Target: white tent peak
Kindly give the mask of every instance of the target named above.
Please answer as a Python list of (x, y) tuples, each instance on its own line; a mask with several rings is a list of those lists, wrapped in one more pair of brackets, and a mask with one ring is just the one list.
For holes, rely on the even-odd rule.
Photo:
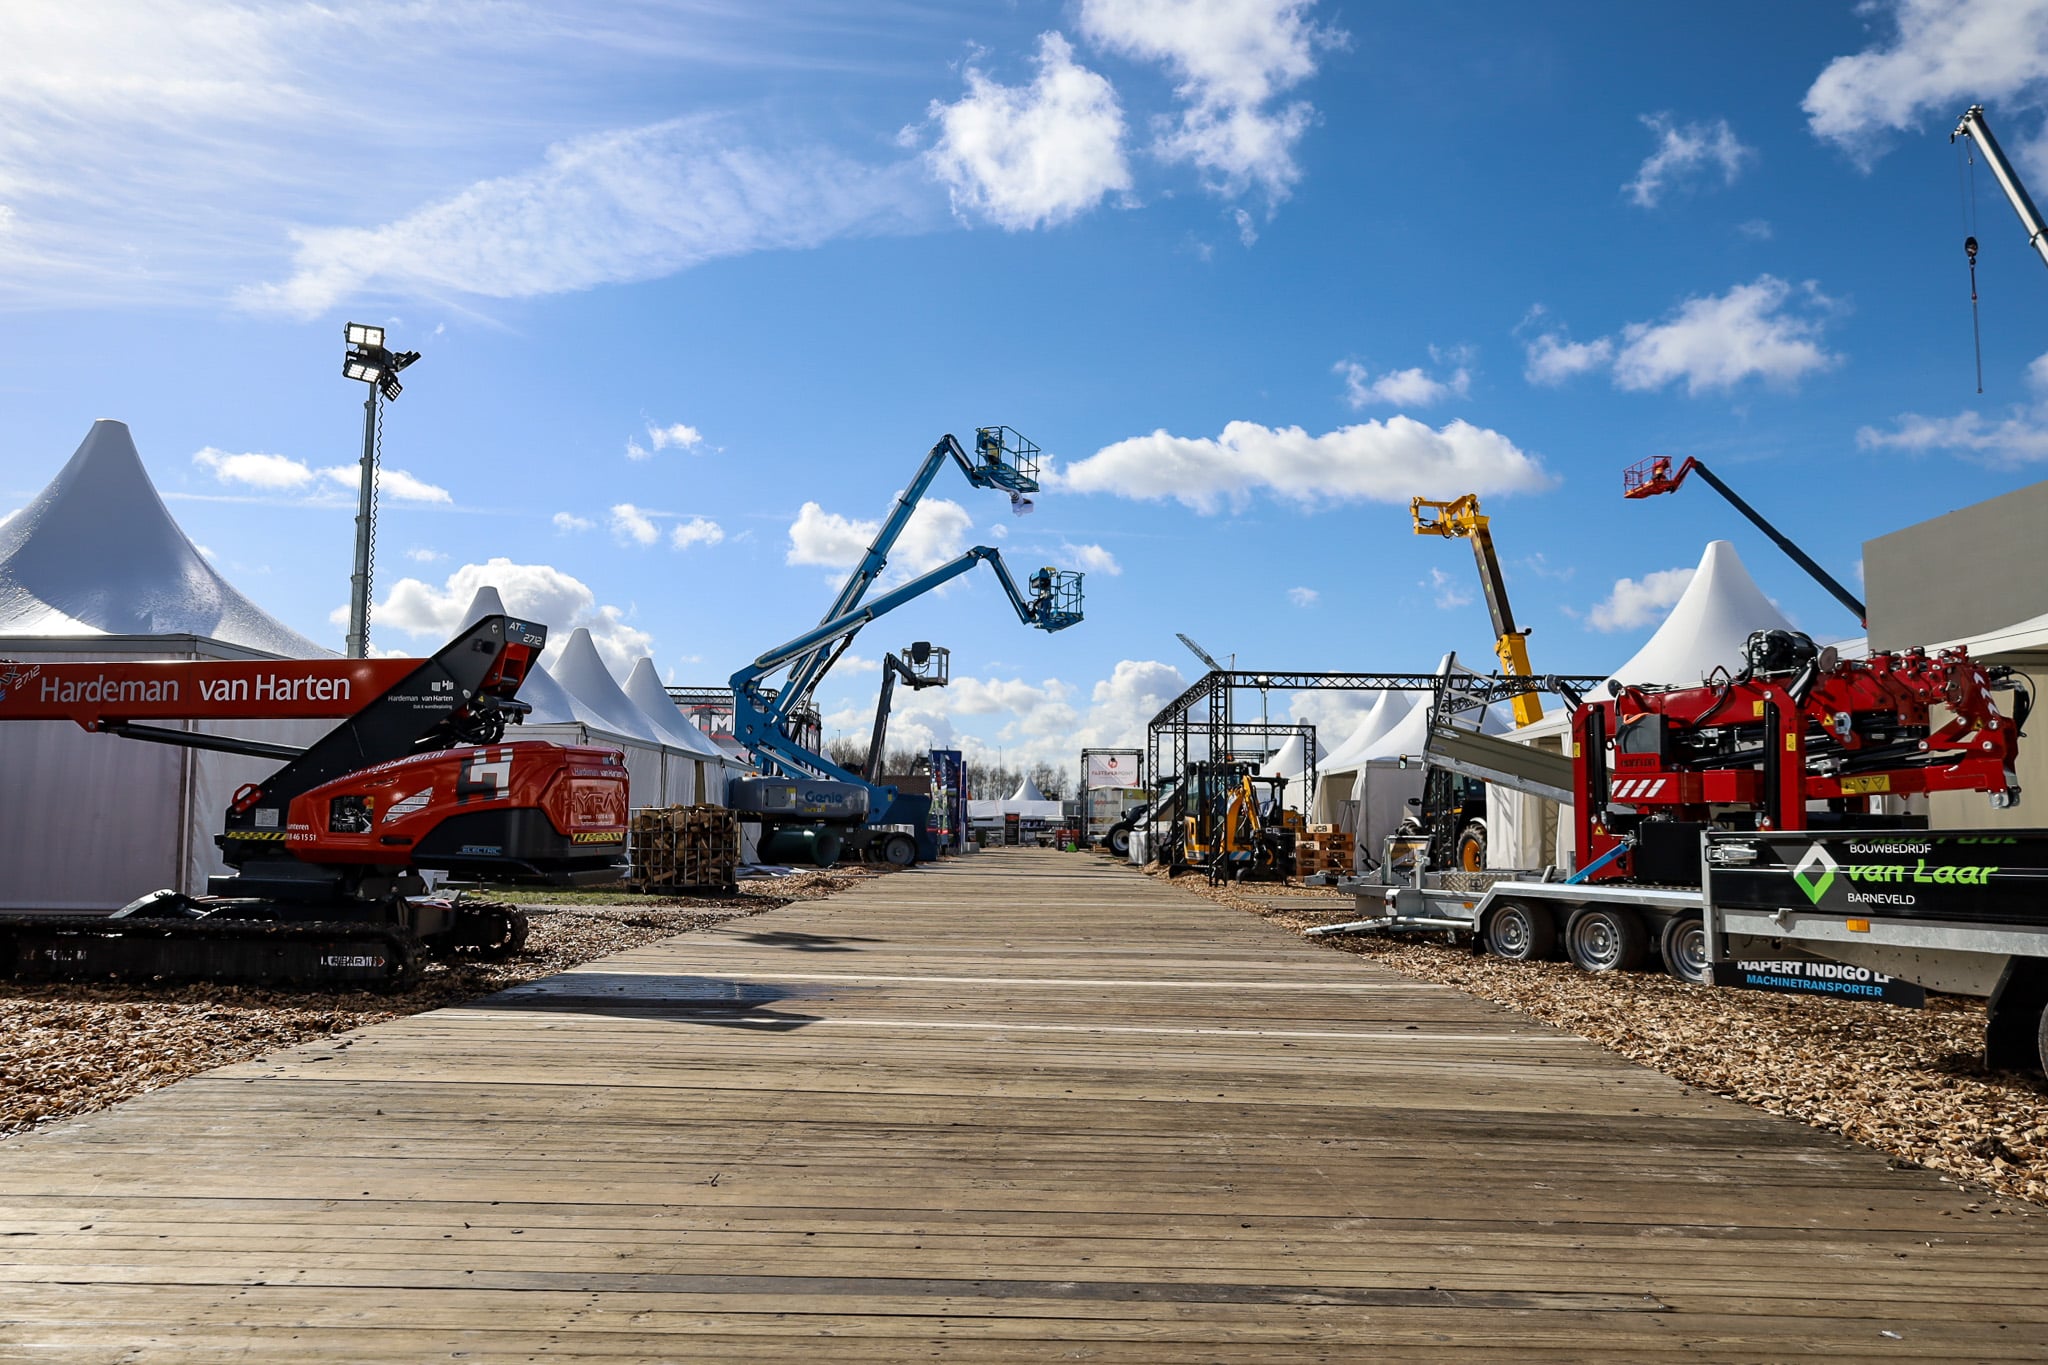
[[(1286, 780), (1291, 791), (1300, 792), (1305, 782), (1308, 767), (1306, 746), (1302, 734), (1298, 732), (1289, 736), (1271, 758), (1260, 767), (1261, 775), (1282, 777)], [(1327, 758), (1327, 750), (1317, 738), (1315, 750), (1316, 760), (1319, 765)]]
[(579, 627), (573, 631), (554, 664), (553, 673), (566, 691), (596, 714), (600, 728), (656, 744), (660, 742), (650, 719), (628, 698), (598, 654), (588, 629)]
[(1367, 748), (1398, 724), (1415, 703), (1408, 692), (1390, 689), (1379, 692), (1360, 724), (1321, 765), (1327, 771), (1343, 770), (1355, 765)]
[(509, 615), (501, 596), (494, 586), (486, 584), (478, 588), (458, 628), (457, 633), (467, 630), (486, 617), (496, 615)]
[(1030, 776), (1026, 775), (1017, 789), (1009, 799), (1013, 801), (1042, 801), (1047, 800)]
[(637, 660), (623, 689), (627, 698), (647, 716), (661, 738), (675, 746), (700, 757), (722, 759), (724, 755), (707, 736), (686, 718), (661, 683), (651, 659), (644, 656)]
[(312, 658), (334, 654), (284, 625), (238, 592), (211, 565), (173, 519), (146, 472), (127, 425), (104, 418), (96, 422), (68, 462), (28, 506), (0, 527), (0, 634), (22, 636), (191, 635), (281, 657)]
[(1692, 580), (1659, 627), (1632, 658), (1614, 671), (1612, 678), (1629, 685), (1697, 686), (1716, 666), (1735, 671), (1742, 666), (1747, 638), (1754, 630), (1793, 629), (1789, 621), (1756, 585), (1731, 542), (1717, 539), (1706, 546)]

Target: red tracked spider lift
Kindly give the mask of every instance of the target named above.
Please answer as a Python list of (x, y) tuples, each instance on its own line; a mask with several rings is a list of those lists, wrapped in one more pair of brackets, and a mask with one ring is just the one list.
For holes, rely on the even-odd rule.
[[(522, 884), (580, 885), (617, 879), (623, 869), (628, 794), (625, 768), (616, 751), (532, 742), (503, 743), (506, 729), (531, 709), (515, 695), (546, 643), (545, 628), (505, 616), (484, 617), (429, 659), (327, 659), (311, 661), (0, 664), (0, 720), (71, 720), (88, 730), (136, 739), (285, 760), (279, 771), (236, 792), (217, 840), (232, 873), (212, 878), (205, 897), (157, 890), (105, 919), (33, 914), (0, 916), (0, 973), (35, 979), (188, 978), (273, 983), (408, 985), (423, 954), (509, 956), (526, 938), (525, 915), (513, 907), (424, 894), (423, 869)], [(344, 718), (307, 749), (165, 727), (153, 720)]]

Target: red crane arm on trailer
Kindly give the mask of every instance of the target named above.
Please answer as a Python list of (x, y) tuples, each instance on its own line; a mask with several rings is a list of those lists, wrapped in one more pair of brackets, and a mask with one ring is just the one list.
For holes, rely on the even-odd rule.
[[(1888, 653), (1838, 662), (1794, 632), (1759, 632), (1750, 642), (1751, 666), (1715, 683), (1671, 690), (1621, 686), (1610, 699), (1584, 703), (1573, 716), (1578, 866), (1588, 869), (1623, 843), (1635, 846), (1594, 873), (1595, 879), (1670, 880), (1646, 865), (1665, 856), (1646, 841), (1658, 840), (1697, 856), (1697, 830), (1741, 816), (1759, 830), (1800, 830), (1814, 825), (1807, 803), (1826, 801), (1836, 814), (1867, 817), (1870, 797), (1952, 791), (1986, 791), (1996, 806), (2016, 805), (2020, 794), (2015, 773), (2021, 729), (2031, 702), (2023, 693), (2011, 716), (2003, 713), (1993, 693), (2016, 688), (2010, 670), (1982, 665), (1961, 649)], [(1950, 713), (1938, 725), (1934, 706)]]

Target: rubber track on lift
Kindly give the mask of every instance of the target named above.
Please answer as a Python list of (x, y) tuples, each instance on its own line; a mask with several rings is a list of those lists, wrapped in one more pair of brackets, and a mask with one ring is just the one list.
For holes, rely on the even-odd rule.
[(416, 983), (420, 970), (419, 945), (410, 935), (394, 927), (347, 921), (273, 921), (210, 919), (112, 919), (67, 915), (9, 915), (0, 918), (0, 974), (22, 981), (209, 981), (234, 984), (340, 988), (405, 989)]

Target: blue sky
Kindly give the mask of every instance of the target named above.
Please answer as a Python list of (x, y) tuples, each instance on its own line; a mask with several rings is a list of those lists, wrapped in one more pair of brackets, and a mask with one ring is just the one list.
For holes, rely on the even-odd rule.
[[(1947, 129), (1980, 99), (2024, 171), (2048, 192), (2048, 4), (1381, 5), (1331, 0), (1100, 0), (997, 4), (573, 4), (510, 0), (315, 5), (32, 0), (0, 12), (0, 516), (24, 503), (102, 415), (126, 420), (177, 517), (239, 587), (296, 628), (338, 644), (349, 569), (352, 466), (362, 390), (338, 374), (344, 320), (379, 322), (425, 355), (388, 417), (374, 643), (387, 651), (431, 648), (481, 580), (559, 629), (588, 624), (613, 660), (650, 653), (665, 677), (704, 684), (817, 619), (848, 552), (941, 433), (1006, 422), (1054, 455), (1057, 475), (1028, 519), (949, 473), (899, 562), (928, 564), (972, 543), (999, 544), (1019, 573), (1044, 562), (1088, 569), (1088, 620), (1053, 637), (1021, 628), (982, 573), (868, 631), (859, 656), (923, 637), (954, 648), (955, 688), (918, 697), (898, 730), (1067, 764), (1082, 742), (1118, 742), (1197, 671), (1175, 630), (1256, 668), (1417, 668), (1491, 643), (1465, 548), (1409, 534), (1407, 498), (1482, 493), (1538, 668), (1598, 672), (1634, 651), (1711, 537), (1731, 538), (1766, 591), (1817, 636), (1853, 635), (1854, 623), (1704, 488), (1638, 505), (1620, 500), (1619, 469), (1652, 453), (1704, 458), (1845, 577), (1866, 538), (2034, 480), (2048, 447), (2042, 267), (1981, 166), (1974, 220)], [(877, 677), (843, 668), (822, 694), (840, 729), (864, 725)], [(1981, 237), (1985, 394), (1974, 393), (1964, 235)]]

